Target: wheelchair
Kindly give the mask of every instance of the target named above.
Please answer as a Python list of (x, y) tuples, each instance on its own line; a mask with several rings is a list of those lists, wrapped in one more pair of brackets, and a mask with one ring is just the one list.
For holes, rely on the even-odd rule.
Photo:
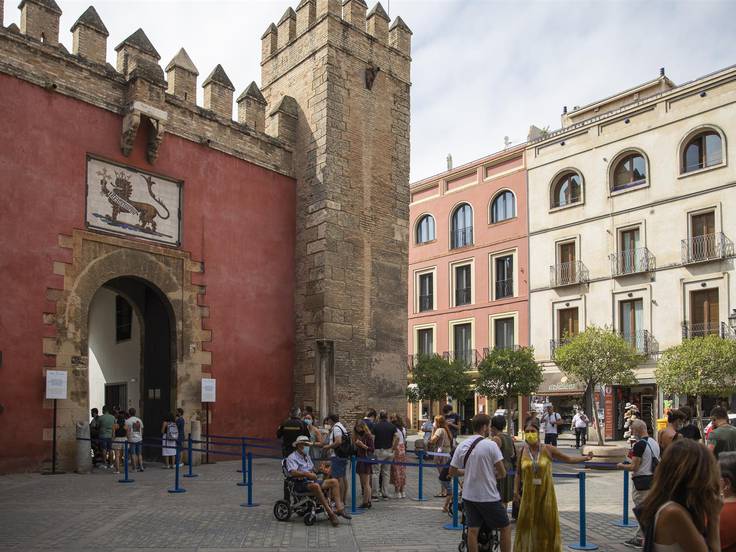
[(297, 483), (301, 479), (291, 477), (286, 469), (285, 459), (282, 463), (282, 469), (285, 479), (286, 494), (289, 498), (278, 500), (274, 505), (273, 511), (275, 518), (279, 521), (286, 522), (295, 514), (303, 518), (304, 524), (311, 527), (317, 520), (318, 515), (326, 513), (318, 498), (307, 492), (300, 492), (296, 491)]
[[(478, 539), (478, 548), (479, 552), (496, 552), (500, 551), (500, 532), (495, 529), (490, 529), (483, 525), (480, 529)], [(458, 546), (458, 552), (466, 552), (468, 548), (468, 527), (463, 509), (463, 504), (459, 501), (458, 508), (461, 519), (462, 528), (461, 541)], [(452, 505), (449, 506), (449, 516), (453, 517)]]

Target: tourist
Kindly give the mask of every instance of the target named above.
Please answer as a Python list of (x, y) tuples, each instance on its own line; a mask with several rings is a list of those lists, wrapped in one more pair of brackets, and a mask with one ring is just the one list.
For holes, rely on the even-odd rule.
[(421, 426), (421, 430), (423, 433), (423, 437), (425, 448), (426, 449), (429, 443), (429, 441), (432, 435), (433, 429), (433, 422), (429, 415), (430, 414), (426, 414), (425, 419)]
[(129, 416), (126, 422), (128, 440), (129, 454), (134, 471), (137, 465), (137, 471), (144, 472), (142, 457), (142, 452), (143, 430), (144, 426), (142, 420), (136, 416), (136, 409), (131, 407), (128, 412)]
[[(636, 440), (631, 453), (631, 462), (616, 464), (619, 469), (630, 471), (633, 485), (632, 497), (635, 507), (640, 506), (646, 497), (651, 487), (655, 469), (660, 459), (660, 449), (657, 441), (648, 436), (647, 427), (644, 421), (637, 419), (631, 422), (630, 429), (632, 437)], [(643, 533), (640, 526), (634, 537), (623, 544), (636, 548), (641, 548), (643, 544)]]
[(667, 414), (667, 427), (659, 432), (657, 440), (662, 454), (673, 441), (683, 438), (679, 431), (683, 425), (685, 417), (683, 413), (680, 410), (674, 409)]
[(285, 458), (293, 452), (293, 444), (298, 436), (311, 437), (310, 433), (306, 425), (301, 418), (301, 412), (298, 407), (294, 407), (290, 411), (288, 419), (281, 423), (276, 433), (276, 437), (282, 441), (282, 456)]
[(587, 439), (587, 434), (589, 422), (589, 419), (582, 409), (576, 409), (576, 412), (572, 420), (572, 424), (575, 431), (576, 449), (579, 449), (581, 445), (585, 446)]
[(675, 552), (721, 552), (719, 518), (723, 503), (720, 492), (718, 467), (714, 457), (704, 445), (690, 439), (678, 439), (670, 444), (663, 453), (661, 462), (655, 473), (652, 485), (640, 511), (639, 518), (645, 530), (645, 550)]
[(358, 461), (356, 468), (356, 472), (360, 480), (362, 495), (362, 500), (361, 508), (371, 508), (372, 504), (372, 486), (373, 464), (362, 460), (368, 460), (373, 456), (374, 450), (374, 440), (373, 436), (364, 420), (356, 423), (354, 430), (354, 442), (356, 449), (356, 454)]
[[(535, 419), (531, 419), (525, 424), (524, 433), (526, 444), (518, 458), (514, 486), (514, 501), (520, 503), (516, 529), (515, 552), (561, 552), (561, 539), (558, 510), (552, 472), (552, 462), (556, 460), (568, 463), (582, 463), (591, 459), (593, 455), (581, 456), (569, 456), (558, 450), (555, 446), (546, 444), (542, 446), (539, 441), (539, 422)], [(518, 493), (523, 479), (523, 497)]]
[(389, 494), (387, 488), (389, 483), (390, 473), (390, 464), (384, 462), (389, 462), (394, 457), (393, 446), (393, 440), (396, 427), (389, 421), (387, 412), (382, 409), (379, 413), (379, 419), (374, 428), (374, 438), (375, 454), (376, 458), (379, 462), (377, 495), (384, 499), (389, 499)]
[(555, 412), (552, 404), (548, 404), (545, 413), (542, 415), (541, 422), (545, 434), (544, 441), (546, 445), (557, 446), (558, 432), (558, 427), (561, 420), (561, 416)]
[(443, 473), (443, 466), (448, 463), (449, 456), (452, 448), (451, 442), (452, 442), (451, 432), (443, 416), (435, 416), (434, 430), (429, 443), (430, 450), (435, 453), (434, 457), (434, 461), (438, 470), (441, 486), (441, 491), (434, 497), (446, 497), (450, 492), (450, 486), (449, 479)]
[(711, 414), (713, 428), (708, 437), (708, 447), (714, 454), (717, 459), (721, 453), (736, 451), (736, 427), (730, 425), (727, 410), (721, 406), (717, 406), (712, 409)]
[(362, 421), (365, 423), (369, 431), (373, 433), (376, 421), (377, 414), (375, 409), (371, 408), (367, 412), (365, 416)]
[(312, 460), (318, 461), (322, 459), (322, 448), (323, 440), (321, 432), (314, 422), (313, 414), (307, 412), (304, 414), (303, 421), (309, 433), (310, 440), (315, 446), (309, 447), (309, 453)]
[(92, 457), (93, 467), (96, 467), (102, 457), (102, 456), (99, 438), (99, 412), (97, 408), (91, 408), (91, 419), (89, 423), (90, 437), (90, 442), (92, 453)]
[(184, 453), (183, 440), (185, 436), (186, 421), (184, 417), (184, 410), (181, 408), (177, 408), (176, 413), (175, 422), (177, 427), (178, 433), (177, 446), (179, 450), (180, 463), (179, 466), (183, 467), (185, 462)]
[(406, 440), (407, 434), (403, 424), (403, 420), (398, 414), (394, 414), (391, 421), (396, 428), (393, 436), (392, 445), (392, 449), (394, 454), (393, 459), (395, 463), (391, 465), (390, 476), (390, 481), (394, 488), (394, 498), (406, 498), (404, 489), (406, 482), (406, 466), (402, 464), (406, 462)]
[(102, 410), (103, 414), (98, 417), (100, 447), (105, 465), (105, 469), (111, 469), (114, 456), (112, 449), (113, 430), (115, 423), (115, 418), (110, 414), (110, 410), (108, 406), (104, 405)]
[(682, 427), (680, 428), (679, 433), (684, 437), (699, 441), (701, 440), (701, 433), (699, 428), (692, 420), (693, 416), (691, 407), (686, 405), (679, 408), (680, 412), (684, 415), (684, 422)]
[(736, 452), (724, 452), (719, 456), (718, 461), (720, 469), (720, 480), (721, 490), (724, 502), (720, 517), (720, 539), (722, 552), (736, 552)]
[(461, 418), (458, 413), (453, 412), (453, 408), (451, 404), (446, 404), (442, 410), (443, 414), (447, 427), (451, 433), (452, 443), (453, 447), (456, 443), (457, 436), (461, 429), (462, 422)]
[[(292, 478), (298, 478), (295, 482), (295, 490), (302, 493), (309, 492), (318, 499), (328, 516), (333, 526), (339, 526), (338, 515), (347, 519), (353, 519), (345, 510), (344, 502), (341, 498), (338, 483), (335, 479), (325, 479), (320, 483), (309, 454), (304, 451), (305, 447), (312, 444), (307, 436), (299, 435), (295, 440), (293, 444), (294, 451), (286, 458), (286, 470)], [(337, 510), (333, 511), (324, 493), (330, 494)]]
[(113, 428), (113, 442), (112, 446), (115, 465), (114, 474), (120, 474), (120, 462), (122, 458), (124, 462), (127, 460), (124, 456), (126, 443), (128, 439), (127, 434), (126, 420), (124, 415), (125, 414), (119, 411), (116, 418)]
[(512, 473), (516, 460), (516, 452), (513, 439), (509, 434), (504, 431), (506, 426), (506, 418), (502, 415), (496, 415), (491, 420), (490, 434), (498, 446), (502, 453), (507, 476), (497, 481), (497, 485), (502, 502), (505, 507), (513, 500), (513, 491), (514, 477)]
[(165, 414), (161, 429), (162, 437), (162, 455), (164, 463), (163, 469), (173, 469), (175, 466), (175, 462), (178, 437), (178, 429), (172, 414)]
[[(503, 503), (497, 487), (497, 480), (504, 480), (507, 473), (502, 452), (494, 440), (488, 439), (491, 420), (487, 414), (477, 414), (471, 422), (475, 437), (466, 440), (458, 446), (453, 455), (449, 473), (451, 477), (463, 476), (463, 509), (468, 527), (468, 552), (478, 552), (478, 537), (481, 526), (500, 531), (501, 544), (501, 552), (511, 552), (511, 532), (505, 504)], [(540, 547), (537, 552), (544, 550)]]
[(341, 500), (345, 503), (347, 488), (347, 484), (346, 471), (348, 458), (337, 455), (335, 450), (342, 444), (343, 440), (347, 440), (350, 438), (347, 430), (343, 424), (339, 421), (339, 416), (334, 413), (330, 413), (327, 418), (330, 429), (328, 435), (327, 443), (323, 445), (323, 449), (328, 450), (330, 454), (330, 472), (333, 478), (338, 479)]

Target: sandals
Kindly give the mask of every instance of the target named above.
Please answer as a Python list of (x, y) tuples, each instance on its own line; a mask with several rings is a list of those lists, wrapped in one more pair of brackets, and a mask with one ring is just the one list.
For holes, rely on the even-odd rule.
[(372, 507), (372, 504), (370, 503), (364, 503), (359, 506), (359, 507), (363, 509), (368, 509)]
[(334, 526), (332, 527), (337, 527), (341, 524), (340, 523), (336, 515), (332, 514), (334, 515), (329, 518), (331, 523)]

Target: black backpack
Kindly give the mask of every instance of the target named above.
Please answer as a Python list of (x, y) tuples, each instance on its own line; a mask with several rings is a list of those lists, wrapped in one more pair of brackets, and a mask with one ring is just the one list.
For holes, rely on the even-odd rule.
[(343, 430), (342, 427), (338, 427), (343, 435), (340, 443), (335, 449), (335, 453), (337, 457), (344, 458), (350, 458), (356, 454), (356, 448), (352, 441), (350, 437), (350, 433)]

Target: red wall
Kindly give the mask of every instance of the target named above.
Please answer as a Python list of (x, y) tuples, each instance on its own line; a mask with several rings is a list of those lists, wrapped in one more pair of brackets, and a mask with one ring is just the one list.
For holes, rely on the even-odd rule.
[(41, 461), (50, 456), (49, 443), (42, 440), (43, 429), (51, 426), (51, 411), (43, 409), (44, 385), (42, 367), (53, 363), (53, 358), (44, 358), (41, 338), (52, 330), (43, 324), (43, 312), (55, 310), (46, 299), (47, 287), (63, 288), (62, 277), (53, 275), (53, 261), (71, 262), (70, 251), (58, 247), (58, 235), (84, 228), (86, 153), (92, 154), (184, 181), (181, 249), (191, 252), (193, 260), (205, 262), (205, 271), (194, 283), (207, 285), (205, 301), (211, 312), (204, 326), (213, 331), (213, 341), (204, 347), (212, 352), (212, 374), (218, 381), (218, 402), (213, 408), (213, 433), (271, 436), (290, 405), (294, 348), (294, 274), (295, 180), (167, 133), (154, 167), (145, 160), (145, 133), (142, 124), (133, 153), (126, 159), (120, 152), (121, 116), (4, 75), (0, 77), (0, 252), (0, 349), (4, 358), (0, 373), (0, 401), (6, 409), (0, 415), (0, 472), (21, 469), (37, 469)]

